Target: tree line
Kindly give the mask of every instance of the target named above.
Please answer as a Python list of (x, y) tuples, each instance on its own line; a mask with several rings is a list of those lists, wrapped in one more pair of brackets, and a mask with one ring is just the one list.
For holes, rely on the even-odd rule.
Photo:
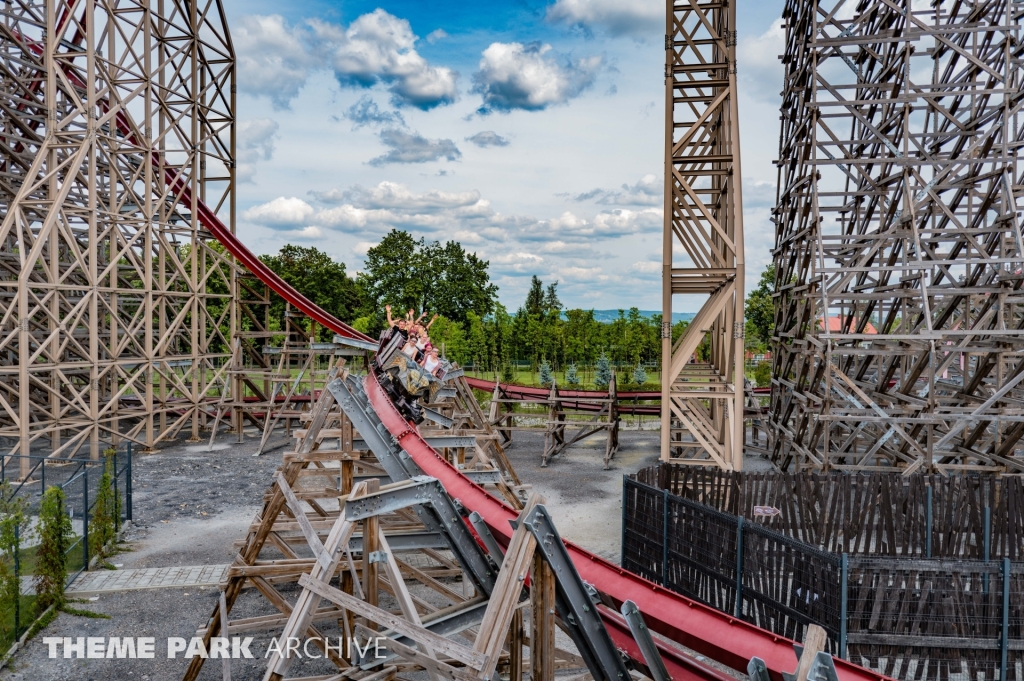
[[(397, 310), (424, 310), (441, 315), (430, 331), (434, 344), (443, 345), (448, 358), (483, 371), (502, 372), (506, 367), (528, 365), (535, 372), (546, 362), (550, 370), (564, 371), (572, 365), (595, 365), (602, 356), (618, 367), (657, 366), (661, 352), (661, 315), (643, 316), (637, 308), (619, 311), (618, 317), (609, 323), (598, 322), (593, 309), (565, 308), (559, 298), (557, 282), (545, 283), (535, 275), (524, 301), (512, 312), (498, 301), (498, 287), (490, 281), (488, 262), (465, 250), (457, 241), (429, 242), (394, 229), (367, 253), (364, 269), (355, 278), (349, 276), (346, 267), (315, 247), (285, 245), (277, 254), (260, 256), (262, 261), (313, 302), (363, 332), (375, 337), (385, 326), (384, 306), (389, 303)], [(272, 327), (284, 328), (285, 301), (274, 295), (271, 304)], [(686, 321), (673, 325), (674, 339), (685, 329)], [(322, 340), (329, 340), (330, 332), (323, 330)]]

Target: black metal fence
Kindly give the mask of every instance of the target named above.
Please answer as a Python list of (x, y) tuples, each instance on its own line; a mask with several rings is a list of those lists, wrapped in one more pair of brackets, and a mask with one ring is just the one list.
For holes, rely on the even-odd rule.
[[(71, 519), (75, 537), (67, 552), (68, 584), (90, 565), (89, 526), (95, 507), (106, 461), (76, 458), (57, 458), (12, 456), (0, 461), (0, 483), (9, 482), (8, 496), (22, 498), (27, 502), (26, 521), (15, 529), (20, 549), (12, 555), (0, 554), (0, 558), (13, 573), (21, 585), (20, 596), (14, 603), (13, 612), (0, 612), (0, 657), (26, 632), (38, 616), (35, 592), (35, 522), (43, 491), (56, 485), (65, 492), (65, 507)], [(127, 443), (112, 454), (114, 474), (111, 481), (116, 496), (122, 500), (115, 522), (118, 531), (123, 522), (132, 520), (132, 485), (131, 481), (132, 445)], [(22, 477), (21, 472), (25, 457), (29, 459), (29, 475)]]
[(623, 495), (622, 566), (700, 602), (791, 639), (802, 640), (807, 624), (816, 623), (828, 631), (830, 652), (899, 679), (919, 680), (1024, 681), (1024, 565), (1003, 558), (989, 561), (890, 557), (828, 552), (763, 525), (761, 521), (727, 513), (626, 476)]

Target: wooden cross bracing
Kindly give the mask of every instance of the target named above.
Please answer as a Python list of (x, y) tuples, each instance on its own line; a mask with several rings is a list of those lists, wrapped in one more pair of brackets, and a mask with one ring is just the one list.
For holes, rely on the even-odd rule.
[[(238, 268), (197, 221), (196, 201), (204, 201), (234, 224), (234, 74), (231, 43), (217, 2), (165, 4), (159, 14), (138, 3), (112, 0), (81, 4), (39, 0), (11, 5), (0, 19), (0, 55), (4, 116), (0, 117), (0, 348), (0, 438), (5, 444), (2, 455), (70, 455), (83, 447), (96, 459), (101, 447), (127, 439), (148, 447), (184, 433), (194, 442), (208, 414), (206, 405), (217, 401), (226, 384), (230, 339), (238, 328), (238, 307), (233, 304)], [(162, 175), (167, 171), (179, 178), (173, 188)]]
[[(320, 639), (327, 630), (347, 638), (385, 624), (354, 615), (355, 610), (332, 603), (321, 605), (322, 597), (312, 594), (295, 601), (295, 590), (303, 577), (329, 585), (370, 607), (380, 608), (385, 601), (398, 604), (401, 616), (414, 624), (443, 631), (456, 616), (469, 620), (468, 631), (476, 631), (487, 605), (480, 580), (468, 577), (456, 554), (449, 553), (450, 541), (430, 530), (408, 506), (409, 499), (384, 509), (378, 500), (417, 490), (422, 501), (423, 480), (393, 482), (372, 452), (355, 448), (367, 446), (329, 390), (323, 390), (304, 420), (305, 427), (293, 431), (295, 442), (265, 495), (263, 507), (250, 526), (222, 587), (223, 599), (197, 634), (209, 645), (213, 637), (258, 632), (297, 632)], [(449, 658), (411, 643), (413, 662), (402, 657), (395, 669), (424, 668), (434, 674)], [(381, 672), (352, 668), (348, 660), (329, 658), (340, 675), (358, 680)], [(245, 617), (228, 619), (242, 593), (251, 591)], [(558, 667), (580, 665), (580, 659), (559, 651), (553, 659)], [(203, 665), (203, 658), (193, 659), (184, 679), (195, 679)], [(251, 614), (251, 598), (263, 601), (272, 611), (265, 614)], [(339, 360), (329, 378), (346, 378), (344, 360)], [(511, 485), (506, 482), (495, 485), (495, 492), (504, 496)], [(507, 653), (500, 653), (494, 664), (509, 665)], [(363, 509), (370, 499), (376, 512), (367, 514)], [(520, 610), (515, 610), (511, 620), (522, 622)], [(398, 641), (395, 650), (405, 650)]]
[(908, 2), (792, 1), (784, 9), (786, 41), (776, 225), (776, 267), (770, 457), (783, 469), (923, 471), (945, 473), (968, 471), (1023, 472), (1019, 454), (1024, 422), (1021, 411), (1024, 342), (1024, 239), (1020, 233), (1024, 204), (1024, 174), (1018, 157), (1024, 144), (1020, 8), (1016, 2), (984, 2), (967, 6), (945, 1), (919, 7)]
[[(662, 300), (663, 313), (662, 358), (661, 459), (665, 461), (718, 466), (731, 471), (743, 469), (744, 270), (743, 223), (736, 79), (736, 4), (712, 2), (667, 2), (665, 44), (665, 194), (663, 244)], [(678, 295), (707, 297), (697, 314), (673, 343), (673, 298)]]
[[(514, 397), (505, 392), (497, 380), (492, 394), (487, 421), (492, 432), (501, 438), (503, 446), (512, 443), (512, 432), (539, 432), (538, 428), (531, 426), (516, 426), (516, 419), (525, 416), (514, 411), (515, 405), (522, 405), (546, 407), (544, 426), (545, 442), (541, 457), (541, 466), (546, 467), (551, 460), (567, 448), (591, 436), (602, 432), (606, 432), (606, 443), (603, 461), (605, 469), (609, 469), (619, 446), (619, 432), (620, 422), (615, 375), (613, 371), (606, 397), (589, 395), (583, 397), (561, 393), (554, 381), (546, 398), (528, 397)], [(567, 420), (567, 415), (585, 414), (588, 420)], [(567, 427), (577, 429), (566, 434)]]

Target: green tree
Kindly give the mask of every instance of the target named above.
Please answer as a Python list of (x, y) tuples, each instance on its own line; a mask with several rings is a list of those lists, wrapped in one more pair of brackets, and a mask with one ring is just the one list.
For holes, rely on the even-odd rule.
[(771, 378), (771, 363), (767, 361), (762, 361), (755, 367), (754, 376), (757, 387), (766, 387), (770, 386)]
[(532, 276), (530, 289), (528, 293), (524, 307), (526, 314), (539, 316), (544, 311), (544, 289), (542, 281), (535, 275)]
[(772, 294), (775, 284), (775, 265), (773, 263), (768, 265), (762, 273), (757, 287), (747, 297), (745, 307), (745, 316), (749, 324), (757, 334), (757, 338), (764, 347), (770, 343), (774, 327), (774, 308), (772, 298)]
[[(332, 259), (328, 254), (313, 247), (304, 247), (287, 244), (275, 255), (264, 255), (259, 258), (279, 276), (312, 302), (339, 319), (348, 322), (353, 320), (364, 306), (360, 289), (354, 280), (348, 277), (345, 264)], [(270, 317), (277, 320), (280, 329), (285, 329), (285, 300), (275, 293), (271, 293)], [(321, 340), (330, 340), (334, 333), (327, 329), (321, 329), (319, 335)]]
[(115, 473), (114, 466), (115, 449), (109, 449), (103, 453), (106, 459), (103, 473), (100, 480), (92, 516), (89, 525), (89, 553), (100, 558), (105, 558), (116, 540), (121, 508), (120, 494), (116, 493), (112, 484)]
[(646, 372), (642, 364), (638, 363), (634, 369), (632, 375), (632, 379), (638, 386), (646, 383), (648, 377)]
[(608, 388), (611, 380), (612, 374), (610, 362), (606, 354), (602, 352), (597, 361), (594, 380), (595, 386), (599, 388)]
[(488, 336), (483, 319), (473, 311), (468, 311), (467, 316), (467, 338), (466, 342), (467, 350), (467, 361), (472, 363), (476, 370), (487, 370), (491, 368), (491, 355)]
[(570, 386), (578, 386), (580, 382), (577, 368), (575, 363), (568, 366), (565, 372), (565, 383)]
[(375, 315), (378, 326), (382, 326), (384, 305), (391, 304), (398, 311), (413, 309), (417, 312), (429, 310), (461, 324), (466, 324), (470, 310), (482, 318), (493, 310), (498, 289), (489, 279), (488, 262), (464, 250), (458, 242), (426, 242), (425, 238), (417, 241), (407, 232), (392, 229), (376, 247), (368, 249), (364, 269), (359, 278), (367, 306), (366, 312)]
[(462, 364), (467, 360), (467, 343), (465, 331), (460, 323), (441, 316), (434, 323), (429, 333), (432, 344), (450, 360)]
[(547, 360), (544, 360), (540, 366), (540, 384), (545, 387), (550, 387), (554, 380), (554, 376), (552, 372), (551, 367)]
[(514, 383), (516, 379), (515, 369), (511, 363), (505, 363), (502, 367), (501, 381), (505, 383)]
[(65, 496), (61, 487), (51, 486), (43, 495), (40, 505), (38, 521), (38, 533), (39, 541), (36, 554), (36, 569), (38, 577), (36, 586), (38, 611), (41, 612), (53, 605), (60, 609), (65, 603), (65, 589), (67, 577), (67, 554), (74, 532), (65, 508)]

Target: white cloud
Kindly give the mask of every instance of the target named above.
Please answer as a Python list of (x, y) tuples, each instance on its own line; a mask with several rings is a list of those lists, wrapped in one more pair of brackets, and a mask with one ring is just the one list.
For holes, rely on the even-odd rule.
[(395, 104), (427, 109), (455, 101), (458, 93), (456, 83), (458, 74), (450, 68), (431, 66), (415, 49), (416, 38), (408, 21), (394, 16), (379, 8), (357, 18), (347, 27), (314, 19), (310, 23), (321, 49), (329, 58), (336, 77), (343, 86), (370, 87), (380, 83), (387, 85)]
[(301, 29), (288, 26), (280, 15), (263, 16), (250, 15), (242, 17), (232, 25), (238, 75), (239, 87), (243, 92), (270, 98), (275, 109), (286, 109), (305, 83), (313, 62), (306, 48), (306, 40)]
[(661, 177), (653, 174), (645, 174), (635, 184), (631, 185), (624, 183), (619, 190), (610, 190), (596, 189), (573, 196), (573, 199), (578, 202), (593, 200), (602, 205), (635, 205), (658, 206), (664, 204), (664, 189)]
[(288, 236), (293, 239), (304, 240), (308, 241), (313, 240), (318, 240), (324, 238), (325, 234), (322, 229), (316, 226), (308, 226), (298, 230), (288, 232)]
[(372, 248), (377, 245), (377, 242), (363, 241), (359, 241), (352, 249), (355, 254), (365, 256), (370, 248)]
[(568, 282), (605, 282), (611, 279), (610, 275), (605, 275), (601, 267), (585, 267), (571, 266), (558, 269), (557, 274), (561, 280)]
[(415, 132), (407, 132), (397, 129), (386, 129), (380, 132), (381, 141), (390, 148), (388, 152), (369, 161), (370, 165), (378, 166), (395, 163), (422, 163), (445, 159), (449, 161), (454, 161), (461, 157), (461, 153), (453, 141), (449, 139), (428, 139)]
[[(288, 109), (313, 70), (330, 67), (341, 86), (366, 88), (381, 84), (387, 87), (395, 105), (427, 109), (454, 102), (458, 97), (457, 72), (448, 67), (432, 66), (415, 49), (417, 39), (408, 21), (379, 9), (360, 16), (347, 26), (314, 19), (292, 27), (279, 15), (247, 15), (237, 21), (234, 33), (240, 88), (247, 93), (270, 98), (276, 109)], [(436, 41), (442, 37), (436, 30), (432, 35)]]
[(662, 274), (662, 263), (649, 260), (645, 261), (634, 262), (629, 269), (638, 277), (644, 279), (660, 279)]
[(665, 20), (665, 4), (656, 0), (631, 0), (627, 3), (620, 0), (558, 0), (547, 8), (546, 17), (548, 21), (578, 25), (588, 28), (600, 27), (613, 35), (630, 35), (640, 37), (655, 37), (664, 32)]
[(455, 193), (432, 190), (419, 194), (410, 191), (406, 185), (389, 181), (383, 181), (374, 187), (367, 188), (357, 185), (345, 191), (334, 189), (324, 192), (312, 192), (313, 196), (325, 203), (350, 203), (369, 208), (382, 208), (421, 212), (439, 212), (446, 209), (470, 206), (480, 203), (481, 197), (478, 191)]
[(309, 223), (315, 212), (314, 208), (301, 199), (293, 197), (289, 198), (279, 197), (270, 202), (252, 207), (242, 213), (242, 218), (247, 221), (278, 229), (299, 227)]
[(238, 182), (252, 182), (256, 173), (256, 163), (261, 160), (268, 161), (272, 159), (275, 148), (275, 138), (280, 126), (271, 118), (261, 118), (242, 121), (237, 124), (236, 169), (236, 177)]
[(532, 253), (526, 252), (512, 252), (490, 257), (489, 260), (491, 269), (500, 274), (519, 274), (517, 275), (533, 274), (537, 272), (539, 266), (545, 261), (542, 257)]
[(312, 225), (347, 233), (371, 235), (383, 234), (394, 227), (432, 233), (459, 227), (467, 234), (475, 234), (480, 241), (502, 241), (508, 236), (501, 219), (476, 191), (456, 193), (433, 190), (415, 194), (404, 185), (386, 181), (368, 189), (357, 185), (346, 190), (333, 189), (325, 192), (310, 192), (311, 196), (327, 207), (316, 208), (302, 199), (281, 197), (249, 209), (242, 214), (243, 220), (281, 230)]
[(753, 37), (747, 37), (740, 40), (737, 47), (737, 75), (740, 89), (745, 95), (776, 104), (784, 84), (784, 69), (778, 57), (785, 51), (785, 31), (782, 18), (775, 20), (763, 34)]
[(438, 28), (433, 31), (426, 36), (427, 43), (433, 44), (450, 36), (448, 33), (442, 29)]
[(600, 238), (607, 239), (646, 232), (654, 232), (662, 227), (662, 210), (649, 208), (638, 211), (626, 209), (617, 209), (600, 213), (590, 220), (567, 211), (557, 218), (541, 221), (522, 227), (519, 231), (520, 238), (529, 241), (587, 241)]
[(550, 45), (537, 43), (503, 43), (495, 42), (485, 49), (479, 64), (479, 71), (474, 74), (474, 92), (481, 94), (483, 101), (481, 111), (542, 110), (552, 105), (563, 104), (580, 94), (592, 84), (603, 61), (602, 56), (593, 56), (575, 60), (554, 53)]
[(482, 131), (464, 139), (482, 148), (496, 146), (504, 147), (509, 145), (509, 141), (505, 138), (493, 131)]

